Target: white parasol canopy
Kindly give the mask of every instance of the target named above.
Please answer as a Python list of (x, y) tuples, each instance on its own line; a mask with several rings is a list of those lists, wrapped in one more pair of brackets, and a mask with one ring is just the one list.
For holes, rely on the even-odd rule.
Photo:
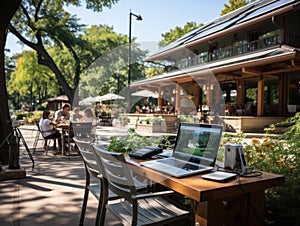
[(105, 95), (99, 97), (98, 101), (115, 100), (118, 99), (125, 99), (124, 97), (116, 94), (110, 93), (109, 94), (105, 94)]
[(134, 93), (130, 94), (133, 96), (148, 97), (158, 98), (158, 94), (155, 93), (151, 91), (147, 90), (141, 90), (139, 91), (138, 91)]
[(99, 102), (101, 97), (102, 96), (98, 95), (94, 97), (93, 98), (93, 102)]
[(92, 105), (95, 101), (94, 102), (94, 97), (89, 96), (89, 97), (86, 98), (80, 101), (79, 100), (79, 105), (84, 106)]

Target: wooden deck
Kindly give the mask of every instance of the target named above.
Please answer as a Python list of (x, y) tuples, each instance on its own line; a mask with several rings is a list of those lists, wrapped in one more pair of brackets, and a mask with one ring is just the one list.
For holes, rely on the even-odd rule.
[(226, 116), (221, 119), (223, 119), (226, 126), (226, 131), (231, 132), (242, 132), (240, 131), (247, 132), (264, 132), (264, 129), (270, 126), (270, 124), (276, 123), (282, 121), (283, 121), (288, 117), (266, 117), (246, 116)]

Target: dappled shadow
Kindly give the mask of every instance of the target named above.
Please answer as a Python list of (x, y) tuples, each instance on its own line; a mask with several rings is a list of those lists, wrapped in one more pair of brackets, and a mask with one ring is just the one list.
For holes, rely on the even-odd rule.
[[(38, 178), (32, 177), (30, 177), (25, 180), (21, 180), (17, 183), (23, 186), (26, 186), (36, 190), (47, 191), (51, 191), (51, 189), (48, 189), (44, 187), (36, 185), (33, 184), (35, 182), (37, 182), (45, 184), (49, 184), (53, 185), (54, 184), (62, 186), (73, 187), (75, 188), (84, 189), (84, 185), (75, 185), (71, 183), (69, 183), (53, 180)], [(32, 183), (30, 182), (34, 182)]]
[[(79, 220), (84, 192), (85, 176), (84, 164), (80, 156), (69, 156), (55, 155), (50, 151), (47, 156), (44, 153), (40, 142), (36, 152), (33, 156), (36, 168), (32, 169), (32, 163), (28, 156), (28, 154), (23, 146), (21, 146), (20, 155), (20, 166), (26, 170), (26, 178), (17, 180), (0, 181), (0, 226), (23, 225), (37, 226), (58, 225), (72, 226), (79, 224)], [(86, 214), (85, 225), (94, 225), (98, 201), (92, 197), (88, 201), (87, 211)], [(29, 148), (31, 149), (35, 136), (35, 131), (30, 129), (22, 131), (23, 135)], [(106, 225), (117, 225), (118, 223), (112, 215), (108, 213)]]

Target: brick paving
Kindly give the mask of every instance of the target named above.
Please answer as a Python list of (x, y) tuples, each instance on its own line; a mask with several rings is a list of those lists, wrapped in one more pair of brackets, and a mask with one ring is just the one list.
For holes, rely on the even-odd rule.
[[(35, 163), (35, 167), (32, 171), (32, 164), (23, 144), (20, 149), (20, 167), (26, 170), (26, 178), (0, 181), (0, 225), (5, 226), (18, 225), (16, 226), (58, 225), (71, 226), (78, 225), (80, 216), (83, 196), (84, 192), (85, 174), (83, 162), (79, 156), (71, 156), (70, 159), (66, 156), (58, 155), (53, 155), (53, 151), (49, 150), (48, 155), (45, 155), (43, 149), (43, 142), (41, 139), (38, 144), (36, 152), (33, 156)], [(94, 225), (95, 216), (97, 208), (97, 201), (90, 193), (86, 214), (85, 225)], [(23, 125), (20, 129), (29, 148), (32, 149), (36, 133), (35, 126)], [(105, 225), (116, 225), (118, 223), (112, 215), (108, 213)]]

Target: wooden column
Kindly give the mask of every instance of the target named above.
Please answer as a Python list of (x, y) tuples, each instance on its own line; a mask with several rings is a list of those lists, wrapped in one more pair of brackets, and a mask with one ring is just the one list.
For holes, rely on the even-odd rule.
[(237, 93), (236, 102), (237, 104), (242, 105), (244, 104), (244, 80), (238, 79), (240, 80), (236, 80)]
[(161, 92), (162, 88), (160, 85), (159, 87), (158, 94), (159, 92), (158, 99), (158, 105), (161, 111), (162, 109), (162, 99)]
[(279, 90), (279, 106), (278, 115), (283, 115), (284, 111), (284, 107), (283, 107), (285, 103), (284, 98), (285, 97), (287, 96), (284, 93), (285, 88), (284, 87), (284, 79), (282, 75), (280, 75), (279, 78), (278, 86)]
[(262, 74), (260, 77), (259, 75), (258, 86), (258, 92), (257, 109), (257, 116), (263, 116), (264, 110), (264, 77)]
[(207, 91), (206, 95), (207, 101), (206, 105), (210, 108), (208, 109), (211, 109), (212, 95), (212, 91), (210, 85), (211, 87), (210, 81), (208, 81), (207, 87)]
[(180, 86), (177, 82), (176, 87), (176, 95), (175, 102), (176, 100), (175, 105), (176, 103), (175, 108), (178, 114), (179, 113), (181, 112), (180, 103)]

